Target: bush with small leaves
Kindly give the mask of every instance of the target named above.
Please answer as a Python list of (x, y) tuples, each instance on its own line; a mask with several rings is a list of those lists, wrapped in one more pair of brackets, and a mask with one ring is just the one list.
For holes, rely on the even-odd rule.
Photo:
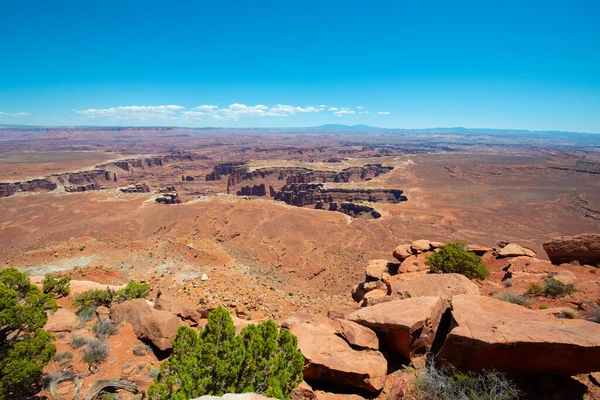
[(156, 378), (158, 375), (160, 371), (159, 368), (155, 367), (150, 367), (148, 370), (148, 376), (152, 378)]
[(126, 286), (126, 287), (117, 292), (119, 298), (119, 302), (134, 299), (147, 297), (149, 295), (150, 289), (148, 284), (141, 283), (134, 280), (131, 280)]
[(57, 279), (51, 275), (47, 274), (44, 278), (42, 282), (43, 288), (43, 292), (52, 296), (55, 298), (64, 297), (68, 295), (70, 291), (70, 285), (71, 277), (67, 276)]
[(521, 393), (516, 384), (501, 373), (494, 371), (483, 371), (479, 373), (469, 372), (465, 373), (457, 371), (451, 367), (443, 369), (437, 369), (433, 366), (428, 366), (418, 373), (416, 381), (416, 386), (421, 398), (429, 400), (513, 400), (521, 398)]
[(517, 294), (513, 292), (506, 292), (495, 296), (496, 299), (510, 303), (519, 305), (524, 306), (526, 306), (530, 304), (529, 300), (523, 296)]
[(577, 311), (571, 308), (564, 308), (557, 316), (560, 318), (570, 319), (574, 319), (577, 318), (578, 314)]
[(587, 319), (592, 322), (599, 323), (600, 323), (600, 307), (594, 307), (594, 308), (590, 315)]
[(558, 280), (552, 278), (547, 280), (543, 291), (546, 296), (555, 298), (560, 297), (567, 295), (570, 295), (577, 291), (573, 284), (566, 284)]
[(510, 279), (505, 279), (503, 282), (504, 286), (507, 287), (512, 287), (512, 279), (508, 278)]
[(544, 304), (540, 304), (539, 308), (542, 310), (544, 310), (549, 308), (548, 305)]
[(473, 253), (468, 251), (468, 247), (465, 243), (459, 242), (453, 242), (440, 247), (437, 252), (433, 253), (425, 262), (432, 272), (437, 273), (456, 273), (461, 274), (470, 279), (484, 279), (489, 275), (489, 271), (485, 265), (481, 263), (481, 257)]
[(103, 290), (97, 289), (93, 289), (81, 293), (74, 298), (73, 304), (80, 309), (84, 308), (104, 306), (109, 307), (116, 295), (114, 291), (110, 289)]
[(139, 357), (144, 356), (147, 354), (146, 348), (144, 346), (140, 345), (136, 345), (133, 349), (133, 353), (134, 355)]
[(73, 354), (69, 352), (61, 352), (61, 353), (54, 354), (56, 355), (52, 358), (52, 361), (59, 362), (65, 360), (72, 360), (73, 358)]
[(97, 306), (89, 305), (90, 306), (85, 306), (80, 308), (77, 312), (77, 316), (78, 316), (81, 322), (87, 322), (92, 320), (95, 316), (95, 314)]
[(543, 293), (543, 287), (538, 284), (532, 283), (534, 284), (530, 284), (526, 292), (526, 294), (531, 295), (538, 295)]
[(118, 331), (118, 324), (114, 323), (109, 319), (102, 319), (97, 322), (92, 328), (93, 332), (95, 333), (97, 337), (101, 339), (110, 336), (115, 335)]
[(91, 366), (99, 364), (103, 362), (106, 358), (108, 354), (109, 350), (109, 346), (103, 342), (97, 339), (93, 339), (87, 342), (86, 350), (84, 350), (83, 361)]
[(87, 344), (87, 339), (86, 339), (83, 337), (77, 336), (73, 336), (71, 346), (76, 349), (81, 347)]

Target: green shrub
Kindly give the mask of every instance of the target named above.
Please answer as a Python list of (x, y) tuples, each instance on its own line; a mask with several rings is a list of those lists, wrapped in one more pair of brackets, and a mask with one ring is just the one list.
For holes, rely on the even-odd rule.
[(600, 323), (600, 307), (594, 307), (593, 311), (587, 319), (592, 322), (599, 323)]
[(87, 344), (87, 339), (86, 339), (83, 337), (77, 336), (73, 336), (71, 346), (76, 349), (82, 347), (82, 346)]
[(65, 360), (72, 360), (73, 358), (73, 354), (69, 352), (62, 352), (54, 355), (54, 356), (52, 359), (52, 361), (59, 362)]
[(545, 295), (551, 297), (555, 298), (564, 296), (568, 294), (572, 294), (577, 291), (573, 284), (566, 284), (558, 280), (552, 278), (547, 280), (543, 291)]
[(543, 310), (546, 309), (550, 308), (547, 306), (549, 305), (544, 304), (540, 304), (539, 308)]
[(83, 292), (76, 297), (73, 304), (80, 309), (87, 307), (97, 307), (102, 306), (109, 307), (114, 302), (120, 303), (127, 300), (146, 297), (150, 293), (149, 285), (138, 282), (132, 279), (126, 286), (126, 287), (118, 291), (115, 291), (109, 288), (103, 290), (99, 289), (90, 290)]
[(557, 316), (560, 318), (573, 319), (577, 318), (578, 314), (579, 313), (575, 310), (571, 308), (564, 308)]
[(81, 308), (77, 311), (77, 314), (81, 322), (86, 322), (91, 321), (94, 317), (96, 312), (97, 306), (89, 305), (91, 306), (85, 306)]
[(480, 373), (461, 373), (452, 368), (447, 368), (444, 370), (437, 369), (433, 366), (428, 366), (419, 373), (416, 380), (416, 386), (421, 398), (428, 400), (513, 400), (521, 398), (521, 392), (513, 382), (500, 373), (495, 371), (484, 371)]
[(90, 366), (99, 364), (105, 360), (108, 354), (109, 350), (109, 346), (101, 341), (97, 339), (93, 339), (87, 342), (86, 350), (84, 350), (83, 361), (90, 365)]
[(70, 291), (70, 285), (71, 277), (67, 276), (57, 279), (47, 273), (44, 278), (42, 282), (43, 288), (43, 293), (48, 294), (56, 298), (63, 297), (68, 295)]
[(118, 331), (118, 324), (114, 323), (109, 319), (102, 319), (95, 324), (92, 328), (93, 332), (95, 333), (97, 337), (101, 339), (110, 336), (115, 335)]
[(495, 296), (496, 299), (504, 301), (509, 303), (516, 304), (523, 306), (529, 305), (530, 303), (528, 299), (523, 296), (517, 294), (513, 292), (506, 292)]
[(56, 346), (53, 342), (54, 337), (43, 328), (47, 321), (47, 312), (54, 312), (58, 307), (54, 299), (41, 291), (31, 283), (27, 275), (13, 268), (0, 270), (0, 399), (13, 398), (26, 398), (42, 375), (42, 371), (56, 353)]
[(109, 307), (116, 295), (114, 291), (110, 289), (101, 290), (99, 289), (93, 289), (81, 293), (77, 296), (73, 302), (75, 306), (81, 309), (87, 307), (95, 307), (104, 306)]
[(426, 262), (432, 272), (437, 273), (456, 273), (461, 274), (470, 279), (484, 279), (489, 275), (489, 271), (485, 265), (481, 263), (481, 257), (469, 251), (467, 245), (461, 242), (453, 242), (440, 247), (438, 251), (431, 255)]
[(538, 295), (543, 293), (543, 287), (538, 284), (532, 283), (534, 284), (530, 284), (526, 292), (527, 294), (532, 295)]
[(148, 391), (148, 399), (188, 399), (207, 394), (220, 396), (226, 393), (238, 393), (253, 392), (282, 399), (288, 399), (292, 390), (301, 382), (304, 360), (297, 346), (297, 338), (285, 329), (280, 331), (275, 322), (269, 321), (246, 327), (237, 336), (230, 315), (224, 308), (220, 307), (210, 313), (206, 327), (199, 334), (191, 328), (184, 326), (180, 327), (173, 343), (173, 352), (169, 359), (161, 364), (159, 373)]
[(141, 283), (134, 280), (131, 280), (126, 286), (126, 287), (117, 292), (120, 302), (132, 299), (140, 298), (144, 298), (148, 296), (150, 289), (148, 284)]

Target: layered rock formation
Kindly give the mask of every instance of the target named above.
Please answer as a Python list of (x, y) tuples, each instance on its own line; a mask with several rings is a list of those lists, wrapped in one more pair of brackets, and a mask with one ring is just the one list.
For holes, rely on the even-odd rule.
[(239, 189), (236, 194), (239, 196), (266, 196), (267, 194), (266, 188), (265, 184), (259, 184), (261, 185), (245, 186)]
[(167, 193), (162, 193), (161, 196), (157, 197), (155, 200), (156, 203), (169, 204), (179, 204), (182, 202), (177, 192), (165, 192)]
[(127, 193), (147, 193), (151, 192), (149, 186), (145, 183), (140, 184), (131, 185), (118, 189), (122, 192)]
[(282, 201), (288, 204), (301, 207), (316, 204), (321, 201), (322, 204), (331, 203), (337, 203), (363, 201), (377, 203), (397, 203), (408, 200), (403, 194), (403, 191), (398, 189), (367, 189), (327, 188), (323, 183), (313, 183), (311, 184), (292, 184), (283, 186), (281, 190), (276, 194), (275, 199)]

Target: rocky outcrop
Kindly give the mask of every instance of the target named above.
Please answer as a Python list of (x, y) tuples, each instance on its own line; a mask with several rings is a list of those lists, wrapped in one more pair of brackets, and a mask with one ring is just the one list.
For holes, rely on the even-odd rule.
[(415, 355), (424, 353), (430, 350), (442, 317), (449, 307), (449, 302), (442, 297), (426, 297), (410, 298), (383, 303), (361, 309), (349, 315), (348, 320), (373, 329), (386, 344), (391, 349), (399, 355), (409, 360)]
[(473, 295), (479, 295), (480, 293), (478, 286), (463, 275), (457, 274), (399, 274), (389, 278), (392, 289), (392, 296), (408, 296), (415, 297), (438, 296), (450, 300), (455, 296), (464, 294)]
[(322, 381), (337, 384), (354, 386), (372, 392), (378, 392), (383, 386), (387, 372), (387, 361), (379, 351), (369, 350), (355, 350), (342, 337), (338, 336), (337, 332), (331, 324), (323, 321), (315, 321), (308, 318), (304, 320), (298, 318), (289, 320), (284, 324), (298, 339), (298, 346), (305, 359), (304, 378), (308, 380)]
[(340, 319), (336, 319), (333, 323), (335, 329), (350, 345), (362, 348), (375, 350), (379, 350), (379, 341), (375, 331), (351, 321)]
[(126, 187), (120, 188), (119, 190), (124, 193), (149, 193), (150, 191), (150, 187), (145, 183), (139, 183), (141, 184), (130, 185)]
[(597, 324), (581, 320), (558, 319), (541, 311), (534, 311), (518, 305), (508, 303), (484, 296), (463, 295), (452, 298), (452, 320), (447, 338), (437, 357), (438, 363), (449, 363), (462, 370), (476, 371), (493, 369), (513, 375), (529, 375), (539, 373), (547, 373), (571, 376), (581, 373), (600, 370), (600, 331)]
[(138, 339), (150, 341), (157, 348), (163, 351), (172, 348), (172, 342), (176, 335), (178, 328), (184, 323), (177, 316), (169, 312), (152, 308), (144, 299), (129, 300), (111, 307), (111, 319), (118, 323), (122, 322), (131, 324)]
[(498, 252), (499, 257), (517, 257), (521, 256), (536, 257), (536, 253), (533, 250), (526, 248), (514, 243), (509, 243), (501, 248)]
[(396, 189), (366, 189), (326, 188), (323, 183), (301, 184), (294, 184), (285, 185), (276, 195), (275, 199), (285, 202), (287, 204), (301, 207), (315, 204), (320, 201), (326, 204), (335, 202), (340, 203), (362, 201), (376, 203), (398, 203), (407, 200), (402, 190)]
[(157, 197), (155, 200), (156, 203), (167, 204), (179, 204), (182, 202), (177, 192), (169, 192), (165, 193), (162, 193), (161, 196)]
[(201, 313), (191, 305), (172, 296), (164, 294), (159, 292), (156, 300), (154, 306), (155, 309), (169, 312), (176, 315), (183, 320), (189, 322), (191, 326), (197, 326), (199, 323), (202, 317)]
[(555, 264), (578, 262), (581, 264), (587, 264), (595, 266), (600, 264), (600, 234), (589, 233), (573, 236), (563, 236), (555, 238), (543, 244), (543, 247), (551, 261)]
[(239, 189), (236, 194), (239, 196), (265, 196), (267, 195), (266, 188), (265, 184), (259, 184), (261, 185), (245, 186)]
[(103, 187), (99, 186), (93, 183), (83, 185), (75, 186), (66, 186), (64, 187), (65, 191), (70, 193), (77, 192), (84, 192), (98, 190), (105, 187)]
[(71, 311), (64, 308), (60, 308), (53, 314), (48, 314), (48, 320), (44, 327), (45, 330), (52, 333), (67, 332), (72, 331), (74, 325), (78, 322), (79, 318)]
[(57, 188), (57, 184), (48, 178), (44, 178), (42, 179), (35, 179), (27, 181), (21, 182), (0, 182), (0, 197), (7, 197), (12, 195), (18, 192), (32, 192), (49, 191), (53, 190)]

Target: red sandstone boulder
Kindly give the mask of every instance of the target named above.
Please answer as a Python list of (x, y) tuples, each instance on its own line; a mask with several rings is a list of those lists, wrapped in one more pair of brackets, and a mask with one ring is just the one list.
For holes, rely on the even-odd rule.
[(164, 294), (159, 292), (159, 293), (154, 305), (155, 309), (169, 312), (174, 314), (185, 321), (189, 321), (191, 326), (196, 326), (202, 317), (201, 313), (197, 311), (194, 307), (187, 303), (172, 296)]
[(416, 240), (412, 242), (411, 247), (414, 253), (415, 252), (422, 252), (431, 250), (431, 242), (428, 240), (420, 239), (422, 240)]
[(536, 253), (533, 250), (526, 248), (514, 243), (510, 243), (499, 250), (498, 255), (501, 257), (516, 257), (521, 256), (536, 257)]
[(105, 319), (109, 319), (110, 314), (110, 310), (106, 307), (104, 306), (100, 306), (96, 308), (96, 315), (99, 320)]
[(316, 397), (315, 393), (310, 385), (303, 380), (297, 387), (293, 389), (290, 395), (291, 400), (310, 400)]
[(428, 350), (433, 343), (438, 326), (443, 315), (449, 307), (449, 302), (441, 297), (418, 297), (391, 301), (364, 308), (349, 315), (348, 319), (375, 330), (390, 348), (405, 358), (410, 359), (415, 354), (420, 354)]
[(595, 266), (600, 264), (600, 234), (595, 234), (589, 233), (573, 236), (564, 236), (555, 238), (543, 244), (544, 249), (551, 261), (555, 264), (569, 263), (575, 261), (581, 264), (587, 264)]
[(412, 255), (406, 258), (401, 264), (399, 269), (399, 273), (405, 273), (422, 271), (426, 271), (431, 268), (425, 264), (425, 262), (431, 253), (421, 253), (417, 255)]
[(412, 252), (411, 245), (409, 244), (404, 244), (397, 246), (393, 252), (393, 257), (397, 259), (397, 260), (401, 262), (405, 259), (413, 254)]
[(524, 307), (483, 296), (462, 295), (452, 298), (452, 320), (450, 331), (442, 348), (436, 357), (439, 363), (449, 363), (461, 370), (474, 370), (493, 369), (515, 375), (527, 375), (539, 373), (557, 374), (569, 376), (600, 370), (600, 330), (598, 324), (578, 319), (574, 320), (558, 319), (543, 312), (531, 310)]
[(388, 260), (377, 259), (379, 260), (370, 260), (367, 265), (366, 270), (366, 274), (367, 278), (381, 279), (384, 273), (388, 272)]
[(294, 316), (284, 323), (284, 327), (288, 328), (298, 339), (298, 346), (305, 359), (304, 378), (310, 380), (314, 380), (359, 387), (371, 392), (379, 391), (383, 386), (387, 371), (387, 361), (380, 352), (371, 350), (355, 350), (342, 338), (338, 334), (332, 325), (333, 321), (326, 319), (321, 319), (303, 314)]
[(70, 332), (73, 326), (78, 322), (78, 318), (73, 312), (68, 310), (64, 308), (60, 308), (53, 314), (48, 314), (48, 318), (47, 322), (44, 327), (45, 330), (52, 333), (65, 332)]
[(393, 295), (398, 295), (407, 297), (406, 292), (412, 297), (438, 296), (449, 299), (456, 295), (464, 294), (479, 295), (479, 289), (477, 285), (463, 275), (457, 274), (400, 274), (389, 278), (392, 288)]
[(348, 320), (339, 319), (334, 321), (334, 326), (337, 332), (351, 345), (367, 349), (378, 350), (379, 346), (379, 341), (375, 332), (368, 328)]
[(131, 324), (138, 339), (151, 341), (158, 349), (163, 350), (171, 349), (173, 340), (179, 327), (182, 323), (181, 319), (169, 312), (155, 309), (150, 306), (144, 299), (129, 300), (111, 307), (111, 319), (117, 323), (126, 322)]

